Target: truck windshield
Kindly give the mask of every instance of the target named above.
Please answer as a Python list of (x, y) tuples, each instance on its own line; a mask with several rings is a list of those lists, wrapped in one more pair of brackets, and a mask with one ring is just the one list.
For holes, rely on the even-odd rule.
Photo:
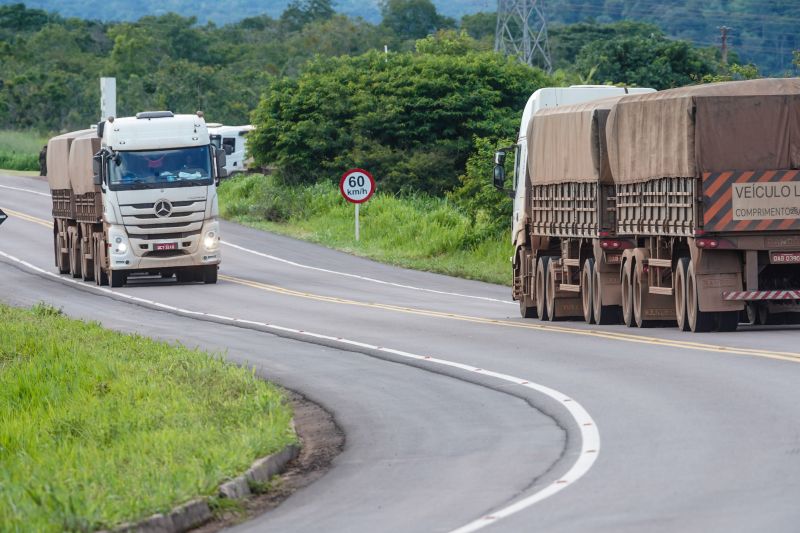
[(109, 187), (113, 190), (139, 189), (210, 185), (212, 181), (210, 152), (208, 146), (164, 150), (144, 151), (116, 152), (109, 162)]

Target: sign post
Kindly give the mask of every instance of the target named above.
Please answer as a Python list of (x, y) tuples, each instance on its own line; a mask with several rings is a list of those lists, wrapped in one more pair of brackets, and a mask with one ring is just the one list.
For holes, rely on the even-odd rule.
[(355, 168), (347, 171), (343, 174), (340, 183), (340, 191), (342, 195), (347, 201), (355, 204), (355, 240), (359, 242), (360, 236), (359, 207), (363, 203), (370, 199), (375, 192), (376, 186), (374, 178), (368, 171), (359, 168)]
[(7, 219), (7, 215), (0, 209), (0, 225)]

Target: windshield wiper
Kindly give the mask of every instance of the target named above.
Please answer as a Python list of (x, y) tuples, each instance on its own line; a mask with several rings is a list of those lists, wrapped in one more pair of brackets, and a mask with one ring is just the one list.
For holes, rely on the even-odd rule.
[(132, 189), (148, 189), (152, 188), (149, 183), (143, 182), (135, 182), (129, 186)]

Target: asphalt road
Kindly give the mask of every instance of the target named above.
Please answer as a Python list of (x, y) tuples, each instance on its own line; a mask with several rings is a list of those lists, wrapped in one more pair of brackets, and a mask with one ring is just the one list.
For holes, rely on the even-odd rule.
[[(618, 326), (591, 327), (575, 322), (548, 324), (519, 318), (507, 288), (386, 266), (316, 246), (226, 223), (222, 225), (223, 259), (220, 282), (214, 286), (153, 282), (134, 283), (110, 295), (35, 271), (54, 272), (47, 186), (42, 180), (4, 176), (0, 178), (0, 207), (10, 215), (0, 232), (0, 301), (25, 306), (44, 300), (77, 317), (99, 321), (112, 328), (221, 351), (234, 361), (256, 367), (267, 377), (304, 394), (330, 410), (346, 434), (346, 447), (327, 476), (289, 498), (278, 509), (239, 527), (235, 531), (451, 531), (467, 525), (486, 525), (486, 531), (608, 532), (673, 531), (798, 531), (800, 488), (800, 331), (795, 327), (745, 328), (735, 333), (694, 335), (671, 329), (634, 330)], [(158, 311), (144, 300), (166, 305)], [(133, 304), (125, 295), (143, 300)]]

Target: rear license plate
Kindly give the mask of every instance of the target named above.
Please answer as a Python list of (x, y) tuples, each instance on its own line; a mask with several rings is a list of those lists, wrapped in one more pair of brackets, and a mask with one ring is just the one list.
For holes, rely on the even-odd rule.
[(771, 264), (795, 264), (800, 263), (800, 252), (771, 252)]
[(154, 244), (154, 250), (158, 251), (169, 250), (176, 250), (177, 248), (177, 243), (158, 243)]

